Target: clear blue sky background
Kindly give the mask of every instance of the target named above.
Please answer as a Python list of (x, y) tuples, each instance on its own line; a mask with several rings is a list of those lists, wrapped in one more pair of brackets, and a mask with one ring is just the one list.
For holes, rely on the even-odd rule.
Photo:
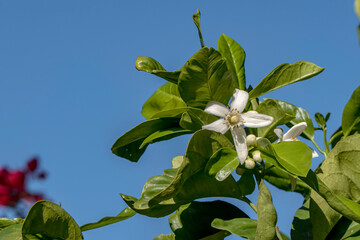
[[(137, 56), (149, 56), (155, 58), (168, 70), (178, 70), (200, 47), (197, 32), (191, 17), (198, 7), (202, 13), (202, 29), (206, 45), (216, 47), (218, 38), (223, 33), (233, 38), (240, 43), (247, 53), (246, 72), (248, 83), (255, 85), (276, 66), (282, 63), (306, 60), (327, 68), (322, 74), (312, 79), (269, 93), (265, 97), (281, 99), (303, 107), (313, 116), (315, 112), (333, 112), (328, 125), (330, 134), (339, 126), (343, 109), (353, 90), (360, 84), (360, 54), (356, 29), (358, 20), (353, 10), (353, 1), (290, 1), (286, 0), (266, 1), (120, 1), (113, 0), (103, 1), (86, 0), (80, 1), (0, 1), (0, 149), (1, 155), (0, 164), (19, 168), (30, 156), (40, 155), (42, 166), (50, 173), (47, 181), (31, 186), (44, 192), (55, 202), (61, 202), (64, 209), (69, 212), (80, 225), (119, 213), (126, 205), (117, 193), (123, 193), (138, 197), (146, 180), (170, 167), (171, 157), (184, 154), (188, 136), (150, 146), (138, 163), (131, 163), (112, 154), (110, 148), (116, 139), (125, 132), (145, 119), (140, 114), (142, 105), (164, 81), (160, 78), (135, 70), (134, 65)], [(130, 219), (101, 229), (84, 232), (86, 240), (109, 239), (151, 239), (161, 233), (170, 233), (167, 218), (154, 219), (139, 215)], [(293, 215), (302, 202), (302, 197), (294, 193), (285, 193), (271, 187), (274, 203), (278, 211), (278, 224), (281, 230), (289, 235)], [(228, 200), (253, 215), (250, 209), (235, 200)], [(314, 160), (313, 167), (318, 165), (322, 157)], [(233, 236), (227, 239), (239, 239)], [(321, 142), (321, 135), (316, 138)]]

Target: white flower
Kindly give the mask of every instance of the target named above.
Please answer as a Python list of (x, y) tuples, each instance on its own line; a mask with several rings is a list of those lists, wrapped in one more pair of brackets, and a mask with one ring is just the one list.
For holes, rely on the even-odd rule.
[[(300, 136), (307, 126), (306, 122), (302, 122), (297, 124), (292, 127), (284, 134), (283, 133), (282, 129), (276, 128), (275, 130), (274, 128), (274, 132), (279, 138), (279, 142), (284, 141), (298, 141), (296, 137)], [(310, 148), (312, 151), (312, 157), (314, 158), (319, 156), (317, 152), (314, 149)]]
[(248, 155), (248, 150), (246, 142), (246, 135), (245, 131), (242, 126), (253, 128), (263, 127), (271, 124), (273, 120), (273, 117), (266, 115), (257, 113), (256, 111), (250, 111), (243, 113), (248, 101), (249, 95), (246, 91), (235, 89), (235, 93), (233, 94), (229, 109), (223, 104), (219, 102), (213, 101), (209, 102), (205, 108), (205, 112), (206, 112), (222, 118), (217, 120), (210, 124), (206, 125), (201, 128), (211, 130), (225, 134), (230, 128), (233, 139), (236, 151), (241, 164), (245, 164), (244, 163)]

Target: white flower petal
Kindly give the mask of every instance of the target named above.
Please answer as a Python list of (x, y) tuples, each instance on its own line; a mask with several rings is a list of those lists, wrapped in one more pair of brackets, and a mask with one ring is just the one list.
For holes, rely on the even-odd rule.
[(255, 128), (267, 126), (271, 124), (273, 120), (273, 117), (266, 115), (257, 113), (256, 111), (249, 111), (245, 113), (240, 114), (244, 121), (244, 126), (251, 128)]
[(276, 128), (275, 130), (274, 128), (274, 132), (278, 137), (280, 142), (281, 141), (283, 140), (283, 133), (282, 129), (278, 128)]
[(231, 109), (237, 109), (241, 114), (245, 108), (248, 101), (249, 95), (246, 91), (241, 90), (237, 89), (235, 89), (235, 93), (233, 94), (230, 106)]
[(210, 124), (202, 126), (202, 129), (205, 129), (215, 131), (220, 133), (225, 134), (229, 128), (227, 124), (226, 120), (222, 119), (219, 119)]
[(220, 117), (225, 117), (225, 116), (229, 111), (229, 109), (223, 104), (219, 102), (214, 101), (210, 101), (207, 105), (204, 111), (210, 114)]
[(307, 126), (306, 122), (302, 122), (300, 123), (299, 123), (290, 128), (284, 135), (283, 138), (284, 141), (292, 139), (290, 140), (292, 140), (299, 136), (305, 129)]
[(235, 148), (237, 152), (238, 157), (241, 164), (245, 164), (244, 163), (247, 158), (248, 154), (248, 150), (246, 142), (246, 135), (245, 130), (241, 127), (237, 128), (235, 128), (231, 130), (231, 132), (234, 142)]
[(312, 158), (319, 157), (318, 153), (314, 150), (315, 149), (310, 148), (312, 151)]

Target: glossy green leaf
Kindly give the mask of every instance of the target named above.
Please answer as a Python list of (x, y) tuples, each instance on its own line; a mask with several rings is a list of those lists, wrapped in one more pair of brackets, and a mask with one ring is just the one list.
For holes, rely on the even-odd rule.
[(22, 231), (21, 233), (22, 227), (22, 223), (15, 223), (17, 224), (13, 224), (6, 227), (1, 230), (0, 231), (0, 239), (3, 240), (22, 240)]
[(273, 205), (272, 200), (271, 194), (265, 184), (263, 180), (261, 180), (259, 186), (259, 193), (257, 203), (257, 226), (256, 231), (255, 240), (272, 240), (276, 237), (275, 227), (277, 220), (277, 216), (275, 208)]
[(157, 142), (166, 140), (179, 136), (192, 133), (193, 132), (189, 130), (185, 130), (181, 128), (168, 128), (170, 129), (159, 130), (146, 137), (140, 146), (139, 149), (141, 149), (149, 144), (151, 144)]
[(303, 206), (296, 211), (293, 222), (292, 221), (291, 234), (291, 238), (292, 240), (296, 240), (313, 239), (312, 229), (312, 225), (310, 219), (310, 213), (309, 209), (310, 205), (310, 199), (309, 199), (304, 202)]
[(224, 148), (220, 149), (212, 155), (207, 164), (205, 168), (205, 172), (211, 177), (215, 177), (216, 180), (221, 181), (222, 181), (228, 177), (238, 166), (240, 162), (237, 156), (237, 152), (233, 149), (229, 148)]
[(296, 82), (308, 79), (322, 72), (324, 69), (312, 63), (304, 61), (300, 61), (292, 64), (285, 63), (278, 66), (267, 75), (249, 94), (249, 100), (256, 98), (269, 92), (285, 86)]
[(167, 235), (163, 234), (161, 234), (155, 237), (153, 240), (175, 240), (175, 235), (172, 233), (171, 233)]
[(179, 91), (182, 98), (187, 104), (188, 106), (200, 108), (204, 108), (209, 101), (217, 101), (227, 105), (234, 91), (232, 72), (227, 68), (225, 59), (222, 58), (219, 52), (212, 48), (204, 47), (192, 56), (181, 69), (181, 71), (178, 82)]
[(198, 30), (199, 37), (202, 49), (204, 46), (205, 48), (205, 42), (204, 44), (203, 37), (201, 32), (200, 19), (200, 15), (201, 15), (199, 10), (198, 8), (197, 13), (196, 13), (192, 15), (193, 20)]
[(220, 218), (226, 220), (234, 218), (248, 218), (248, 216), (242, 211), (236, 207), (229, 203), (217, 200), (219, 201), (207, 202), (197, 202), (195, 201), (188, 204), (182, 206), (173, 214), (169, 218), (170, 225), (178, 240), (199, 239), (211, 236), (221, 231), (210, 226), (212, 222), (215, 218)]
[(218, 229), (223, 230), (229, 231), (230, 233), (252, 240), (256, 239), (255, 238), (256, 231), (257, 225), (257, 221), (252, 219), (246, 218), (237, 218), (225, 221), (225, 220), (220, 219), (216, 218), (212, 223), (211, 226)]
[[(142, 146), (141, 150), (140, 147), (144, 140), (152, 134), (159, 131), (173, 128), (177, 128), (179, 127), (178, 123), (180, 119), (174, 118), (163, 118), (159, 119), (155, 119), (144, 122), (138, 125), (121, 136), (112, 146), (111, 150), (116, 156), (122, 157), (134, 162), (137, 162), (146, 149), (147, 146)], [(178, 136), (175, 133), (173, 136), (174, 137)], [(162, 138), (165, 139), (170, 139), (171, 133), (169, 138)], [(151, 142), (155, 142), (154, 140)]]
[(354, 221), (350, 220), (345, 217), (342, 217), (332, 229), (330, 233), (329, 232), (329, 236), (331, 236), (331, 240), (356, 239), (360, 238), (360, 224)]
[(237, 181), (238, 187), (241, 193), (241, 195), (245, 196), (251, 194), (255, 189), (255, 182), (253, 174), (253, 172), (248, 170), (244, 172), (238, 182)]
[(42, 239), (51, 239), (74, 240), (79, 240), (83, 238), (80, 228), (72, 217), (63, 209), (58, 205), (54, 203), (47, 201), (39, 201), (33, 205), (29, 211), (27, 217), (26, 217), (22, 227), (22, 236), (24, 240), (31, 239), (38, 235), (42, 235)]
[(287, 125), (290, 127), (302, 122), (306, 122), (307, 123), (307, 127), (306, 128), (303, 132), (301, 136), (302, 136), (309, 139), (313, 139), (314, 137), (314, 129), (312, 121), (310, 115), (303, 109), (287, 102), (273, 99), (274, 101), (278, 103), (281, 108), (283, 109), (286, 114), (294, 116), (294, 117)]
[(306, 176), (311, 167), (312, 157), (312, 152), (310, 148), (304, 143), (299, 141), (286, 141), (273, 144), (273, 147), (276, 153), (277, 160), (285, 169), (294, 174), (298, 176)]
[(219, 39), (218, 42), (218, 49), (222, 56), (226, 59), (228, 67), (233, 72), (234, 76), (234, 80), (235, 88), (237, 88), (241, 90), (245, 90), (246, 88), (245, 71), (244, 65), (245, 57), (245, 52), (241, 46), (234, 40), (226, 35), (222, 34)]
[(217, 117), (211, 114), (209, 114), (204, 111), (200, 109), (194, 108), (187, 108), (187, 110), (182, 114), (181, 119), (179, 124), (182, 128), (187, 129), (192, 131), (196, 131), (202, 129), (202, 126), (209, 124), (213, 122), (218, 119)]
[(12, 219), (6, 218), (1, 217), (0, 220), (0, 230), (4, 228), (8, 227), (15, 224), (20, 224), (18, 223), (22, 224), (24, 220), (25, 219), (17, 218)]
[(166, 71), (161, 64), (154, 59), (150, 57), (139, 56), (136, 60), (135, 65), (136, 69), (140, 71), (144, 71), (153, 74), (166, 80), (173, 83), (177, 84), (179, 75), (180, 75), (180, 70), (171, 72)]
[(123, 211), (116, 216), (112, 217), (105, 217), (94, 223), (90, 223), (83, 225), (80, 227), (81, 231), (86, 231), (98, 228), (105, 226), (122, 221), (127, 219), (135, 215), (137, 213), (129, 207), (126, 207)]
[(310, 191), (310, 187), (301, 180), (300, 179), (296, 179), (296, 184), (295, 189), (293, 189), (289, 174), (288, 172), (281, 168), (272, 165), (265, 162), (266, 170), (264, 178), (264, 179), (276, 187), (285, 191), (294, 191), (299, 193), (303, 195), (307, 195)]
[[(142, 108), (142, 114), (146, 119), (150, 119), (154, 118), (154, 115), (160, 112), (171, 110), (179, 108), (183, 108), (187, 107), (185, 102), (181, 98), (178, 89), (177, 85), (169, 82), (167, 82), (155, 91), (155, 92), (144, 104)], [(162, 116), (165, 117), (173, 117), (171, 116)]]
[(353, 93), (350, 99), (346, 105), (343, 112), (342, 119), (342, 128), (344, 135), (345, 136), (350, 135), (349, 134), (353, 129), (359, 131), (360, 131), (360, 85)]
[(315, 112), (315, 119), (317, 123), (320, 127), (324, 129), (325, 127), (326, 129), (326, 122), (325, 118), (321, 113), (317, 112), (316, 114)]
[(257, 108), (257, 112), (263, 114), (268, 115), (273, 117), (273, 121), (270, 125), (263, 127), (258, 128), (258, 132), (257, 136), (262, 137), (266, 137), (271, 141), (275, 141), (278, 137), (275, 135), (274, 130), (277, 126), (285, 124), (289, 122), (293, 119), (294, 119), (294, 115), (291, 115), (284, 111), (279, 104), (275, 101), (271, 99), (266, 99), (265, 101), (260, 104)]

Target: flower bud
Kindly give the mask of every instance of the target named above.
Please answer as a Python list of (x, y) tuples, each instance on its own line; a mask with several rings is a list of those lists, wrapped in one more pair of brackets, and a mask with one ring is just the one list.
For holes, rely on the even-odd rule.
[(253, 160), (249, 158), (245, 160), (245, 167), (248, 169), (253, 169), (254, 168), (256, 164), (255, 164), (254, 160)]
[(245, 173), (245, 169), (243, 168), (238, 167), (236, 170), (236, 173), (239, 175), (241, 175)]
[(256, 144), (256, 136), (253, 134), (249, 134), (246, 138), (246, 142), (248, 146), (255, 146)]
[(254, 151), (252, 154), (254, 162), (255, 161), (259, 163), (260, 163), (264, 160), (261, 158), (261, 152), (258, 150)]

